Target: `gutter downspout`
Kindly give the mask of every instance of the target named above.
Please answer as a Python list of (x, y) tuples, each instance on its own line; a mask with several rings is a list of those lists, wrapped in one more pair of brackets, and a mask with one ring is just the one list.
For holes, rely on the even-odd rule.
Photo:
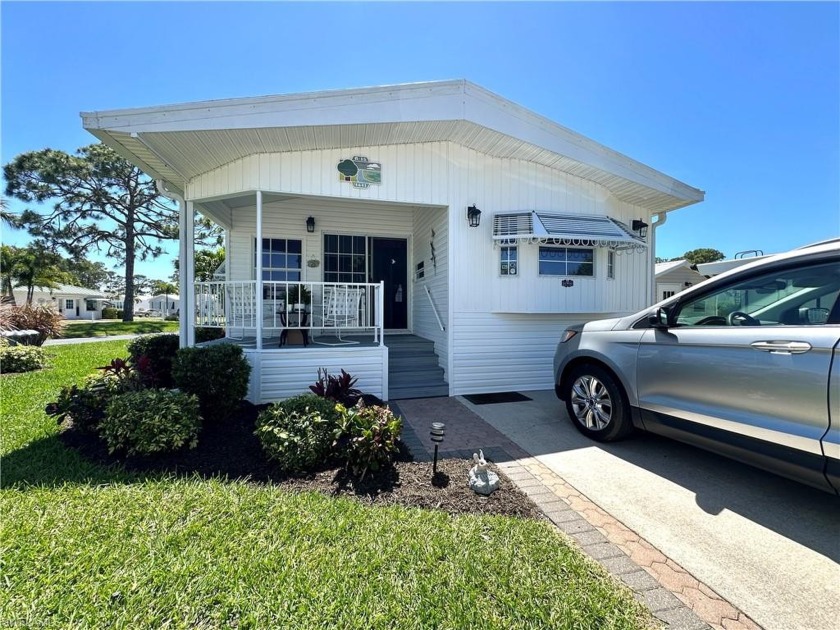
[[(183, 196), (166, 189), (164, 180), (159, 179), (155, 181), (157, 190), (160, 195), (178, 203), (179, 211), (179, 284), (182, 294), (186, 297), (185, 290), (187, 286), (188, 270), (188, 260), (191, 253), (188, 248), (187, 229), (187, 221), (186, 204)], [(194, 345), (194, 336), (191, 340), (188, 319), (182, 312), (179, 321), (179, 347), (184, 348)]]
[(649, 256), (649, 263), (650, 267), (648, 277), (648, 305), (656, 303), (655, 280), (655, 263), (656, 241), (656, 232), (658, 228), (665, 224), (667, 220), (667, 212), (660, 212), (651, 216), (651, 237), (650, 244), (651, 252)]

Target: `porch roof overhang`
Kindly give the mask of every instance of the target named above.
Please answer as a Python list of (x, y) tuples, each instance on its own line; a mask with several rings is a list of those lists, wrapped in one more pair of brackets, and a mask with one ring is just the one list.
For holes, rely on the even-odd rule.
[(467, 81), (457, 80), (273, 96), (209, 101), (154, 107), (81, 113), (84, 128), (155, 179), (164, 179), (173, 191), (183, 194), (190, 179), (248, 155), (266, 153), (380, 146), (385, 145), (450, 141), (494, 157), (527, 160), (601, 184), (621, 201), (648, 209), (651, 213), (666, 212), (702, 201), (705, 193), (559, 125), (550, 120)]
[(643, 239), (633, 234), (631, 230), (621, 222), (610, 217), (601, 215), (571, 215), (531, 211), (527, 212), (496, 214), (493, 218), (493, 238), (495, 242), (506, 243), (519, 242), (579, 246), (605, 247), (616, 250), (631, 250), (638, 251), (647, 249), (647, 244)]

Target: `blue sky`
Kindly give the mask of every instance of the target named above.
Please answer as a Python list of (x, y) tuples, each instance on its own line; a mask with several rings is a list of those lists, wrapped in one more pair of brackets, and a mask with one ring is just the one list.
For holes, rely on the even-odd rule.
[[(96, 140), (82, 129), (78, 112), (202, 100), (445, 79), (465, 78), (707, 193), (704, 203), (674, 212), (658, 233), (657, 256), (671, 258), (698, 247), (715, 247), (731, 258), (737, 251), (759, 249), (771, 254), (840, 234), (840, 3), (413, 3), (103, 3), (4, 3), (0, 4), (2, 27), (2, 163), (22, 152), (49, 147), (69, 152)], [(153, 264), (141, 264), (139, 272), (159, 279), (171, 274), (171, 255)], [(19, 243), (26, 237), (5, 231), (4, 242)]]

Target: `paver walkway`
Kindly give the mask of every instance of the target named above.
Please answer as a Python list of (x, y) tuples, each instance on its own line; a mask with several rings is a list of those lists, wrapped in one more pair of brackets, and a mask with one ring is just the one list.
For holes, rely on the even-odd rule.
[(431, 460), (433, 448), (429, 433), (432, 421), (446, 424), (446, 437), (439, 449), (439, 456), (469, 459), (480, 447), (488, 459), (533, 500), (557, 529), (571, 537), (581, 549), (634, 591), (635, 597), (649, 607), (656, 617), (669, 627), (688, 630), (710, 627), (723, 630), (745, 630), (759, 628), (756, 623), (637, 534), (612, 517), (543, 464), (469, 409), (456, 398), (398, 400), (391, 403), (406, 421), (403, 439), (417, 460)]

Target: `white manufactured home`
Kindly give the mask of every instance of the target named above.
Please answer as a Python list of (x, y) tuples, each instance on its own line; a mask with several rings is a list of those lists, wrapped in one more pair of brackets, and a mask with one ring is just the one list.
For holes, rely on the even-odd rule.
[[(551, 359), (560, 334), (570, 323), (631, 312), (649, 304), (653, 295), (653, 244), (656, 228), (672, 210), (702, 201), (704, 193), (582, 136), (471, 83), (462, 80), (206, 102), (82, 114), (85, 128), (154, 178), (181, 209), (181, 345), (192, 345), (196, 326), (224, 327), (227, 338), (243, 345), (253, 368), (249, 399), (258, 403), (304, 392), (320, 367), (358, 375), (360, 388), (386, 398), (552, 388)], [(193, 211), (198, 211), (225, 227), (227, 258), (224, 279), (193, 283)]]

